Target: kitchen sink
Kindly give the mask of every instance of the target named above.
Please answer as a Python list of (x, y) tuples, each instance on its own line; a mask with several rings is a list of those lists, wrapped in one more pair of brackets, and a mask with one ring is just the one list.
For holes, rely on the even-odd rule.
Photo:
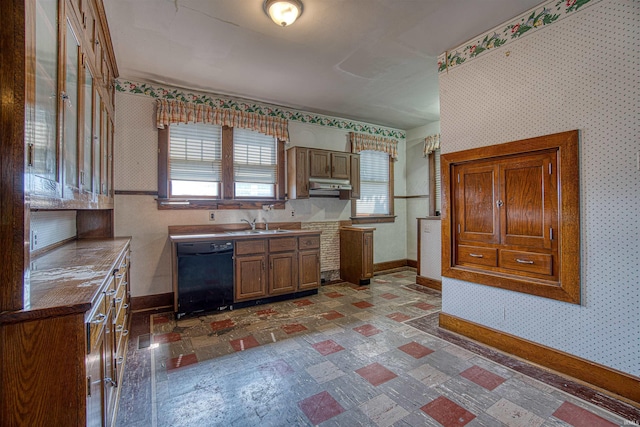
[(229, 231), (225, 232), (228, 234), (235, 235), (245, 235), (266, 234), (273, 234), (288, 233), (291, 231), (289, 230), (285, 230), (278, 229), (274, 230), (245, 230), (233, 231)]

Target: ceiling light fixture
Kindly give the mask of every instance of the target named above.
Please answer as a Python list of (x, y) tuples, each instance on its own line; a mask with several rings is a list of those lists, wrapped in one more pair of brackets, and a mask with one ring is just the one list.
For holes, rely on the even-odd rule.
[(266, 14), (278, 25), (284, 27), (288, 26), (294, 23), (298, 17), (303, 13), (303, 3), (299, 0), (265, 0), (263, 4), (263, 8)]

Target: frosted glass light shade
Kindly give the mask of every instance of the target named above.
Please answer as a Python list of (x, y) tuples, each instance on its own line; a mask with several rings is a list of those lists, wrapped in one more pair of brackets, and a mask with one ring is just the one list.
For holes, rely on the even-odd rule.
[(295, 22), (298, 17), (302, 14), (303, 8), (301, 1), (297, 0), (265, 0), (263, 7), (266, 14), (278, 25), (283, 27), (288, 26)]

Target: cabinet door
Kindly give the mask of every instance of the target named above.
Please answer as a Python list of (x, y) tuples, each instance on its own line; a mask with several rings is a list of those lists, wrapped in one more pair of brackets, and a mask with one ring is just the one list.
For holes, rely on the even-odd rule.
[(27, 97), (31, 98), (35, 106), (28, 116), (25, 128), (29, 153), (29, 165), (32, 176), (31, 189), (33, 193), (61, 197), (60, 182), (58, 172), (58, 127), (59, 103), (60, 99), (58, 89), (58, 18), (59, 14), (57, 1), (43, 0), (37, 0), (33, 2), (27, 2), (26, 6), (32, 8), (35, 15), (35, 22), (31, 26), (28, 35), (32, 37), (32, 48), (31, 57), (28, 61), (31, 75), (27, 74), (27, 79), (31, 79), (33, 86), (29, 85)]
[(275, 295), (296, 292), (298, 285), (297, 277), (296, 252), (288, 252), (290, 253), (269, 254), (269, 295)]
[[(105, 418), (104, 369), (104, 357), (105, 353), (104, 340), (104, 329), (102, 326), (98, 334), (98, 338), (94, 339), (92, 332), (90, 353), (86, 357), (87, 383), (87, 398), (86, 425), (89, 427), (99, 427), (103, 425)], [(97, 326), (92, 324), (91, 327)]]
[(309, 198), (309, 179), (308, 158), (307, 149), (297, 149), (296, 154), (296, 172), (295, 170), (296, 178), (296, 198)]
[(523, 246), (548, 249), (552, 249), (552, 229), (556, 228), (557, 216), (557, 189), (555, 175), (556, 165), (554, 152), (523, 157), (512, 161), (506, 162), (500, 166), (500, 219), (502, 243), (508, 245)]
[(109, 426), (111, 417), (115, 408), (117, 391), (115, 387), (116, 385), (115, 378), (116, 374), (115, 365), (115, 326), (114, 311), (110, 303), (105, 324), (104, 343), (104, 378), (105, 410), (106, 416), (105, 425)]
[(338, 179), (350, 179), (351, 162), (349, 153), (342, 153), (332, 152), (330, 158), (331, 156), (331, 177)]
[(109, 120), (107, 111), (103, 101), (101, 104), (101, 113), (100, 136), (101, 148), (100, 152), (101, 174), (100, 180), (101, 184), (100, 195), (107, 196), (109, 191), (108, 180), (108, 164), (109, 166), (108, 158), (109, 154), (108, 143), (108, 124)]
[(62, 94), (63, 102), (63, 144), (64, 174), (65, 192), (69, 186), (74, 189), (78, 188), (78, 122), (79, 112), (78, 108), (79, 104), (79, 74), (81, 53), (78, 38), (68, 19), (66, 20), (65, 60), (65, 68), (64, 89)]
[(84, 192), (89, 193), (93, 193), (93, 136), (94, 132), (93, 127), (93, 75), (85, 62), (84, 71), (83, 94), (83, 107), (84, 111), (83, 118), (83, 142), (82, 146), (83, 150), (83, 158), (82, 167), (80, 175), (80, 183)]
[(313, 150), (309, 150), (309, 173), (311, 177), (324, 178), (330, 178), (331, 176), (330, 162), (331, 162), (330, 152), (325, 151)]
[(235, 301), (239, 301), (259, 298), (265, 296), (267, 289), (266, 284), (265, 255), (255, 255), (253, 256), (236, 256), (235, 267)]
[(114, 138), (114, 129), (112, 117), (108, 116), (107, 125), (107, 135), (106, 133), (107, 141), (107, 175), (106, 179), (107, 187), (107, 195), (110, 200), (112, 200), (114, 195), (113, 188), (113, 160)]
[(362, 251), (362, 278), (372, 278), (374, 273), (373, 268), (373, 232), (364, 232), (362, 235), (363, 242)]
[(320, 253), (316, 250), (312, 250), (308, 251), (299, 251), (299, 289), (302, 290), (319, 288), (320, 282)]
[(456, 231), (458, 235), (457, 242), (472, 242), (499, 243), (500, 239), (499, 218), (499, 211), (497, 206), (498, 198), (498, 186), (497, 181), (498, 177), (497, 166), (491, 165), (476, 165), (457, 166), (454, 171), (454, 177), (457, 181), (454, 185), (455, 191), (454, 201), (455, 205)]
[(351, 172), (350, 170), (351, 178), (350, 180), (352, 188), (350, 195), (351, 199), (360, 199), (360, 156), (357, 154), (350, 154)]
[(100, 176), (101, 166), (101, 124), (102, 104), (101, 97), (97, 89), (94, 86), (93, 109), (93, 135), (92, 139), (93, 149), (93, 174), (92, 185), (94, 189), (94, 193), (97, 195), (101, 193), (101, 180)]

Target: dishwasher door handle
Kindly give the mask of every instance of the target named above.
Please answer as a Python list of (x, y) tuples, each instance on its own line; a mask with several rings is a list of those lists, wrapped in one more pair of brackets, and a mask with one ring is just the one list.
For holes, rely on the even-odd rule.
[(178, 253), (177, 257), (189, 257), (202, 256), (219, 255), (232, 254), (234, 250), (232, 249), (227, 249), (229, 250), (219, 251), (208, 252), (188, 253)]

